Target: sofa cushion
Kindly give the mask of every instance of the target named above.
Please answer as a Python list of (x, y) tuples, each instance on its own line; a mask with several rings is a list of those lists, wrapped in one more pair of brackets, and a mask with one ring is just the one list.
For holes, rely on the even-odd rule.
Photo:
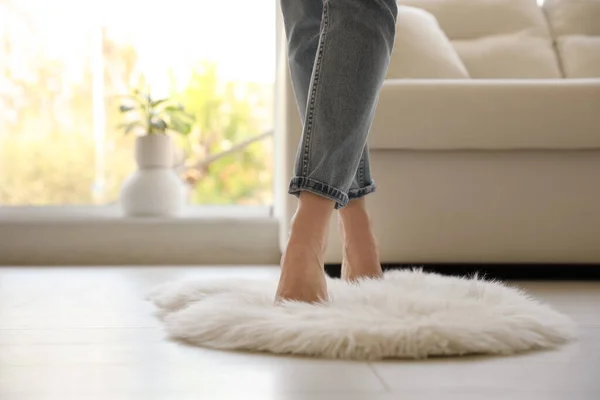
[(593, 77), (600, 78), (600, 36), (582, 35), (564, 35), (557, 38), (557, 44), (562, 63), (563, 71), (567, 78), (591, 78)]
[(561, 76), (554, 51), (548, 45), (548, 40), (540, 37), (534, 37), (521, 33), (507, 35), (494, 35), (471, 40), (455, 40), (453, 44), (466, 66), (471, 76), (475, 78), (557, 78)]
[(475, 39), (486, 36), (506, 34), (528, 30), (543, 34), (547, 34), (546, 22), (543, 13), (537, 4), (536, 0), (399, 0), (399, 4), (421, 8), (430, 12), (436, 17), (441, 27), (451, 40), (458, 40)]
[(396, 26), (396, 37), (387, 77), (392, 79), (401, 78), (468, 78), (468, 73), (463, 63), (445, 34), (440, 28), (434, 16), (424, 10), (412, 7), (400, 6), (398, 12), (398, 22)]
[(425, 9), (433, 14), (454, 46), (472, 78), (560, 78), (561, 74), (557, 58), (553, 48), (552, 41), (544, 14), (535, 0), (401, 0), (400, 3)]
[(600, 0), (545, 0), (543, 7), (546, 14), (554, 35), (557, 36), (577, 34), (594, 35), (600, 35)]
[(555, 37), (559, 57), (565, 78), (579, 78), (600, 77), (600, 0), (546, 0), (544, 8), (550, 24), (551, 30)]

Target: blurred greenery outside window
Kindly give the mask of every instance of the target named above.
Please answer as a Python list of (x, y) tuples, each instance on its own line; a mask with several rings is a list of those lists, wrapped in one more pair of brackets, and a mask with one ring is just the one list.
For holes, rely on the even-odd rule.
[(103, 205), (117, 202), (122, 181), (135, 170), (133, 150), (134, 137), (125, 135), (120, 129), (119, 97), (134, 87), (150, 87), (154, 96), (171, 97), (182, 103), (195, 118), (194, 131), (187, 137), (175, 137), (180, 149), (178, 171), (190, 187), (190, 204), (269, 205), (273, 200), (273, 108), (275, 65), (275, 2), (271, 0), (217, 2), (198, 0), (172, 0), (168, 3), (136, 0), (106, 1), (44, 0), (0, 0), (0, 205)]

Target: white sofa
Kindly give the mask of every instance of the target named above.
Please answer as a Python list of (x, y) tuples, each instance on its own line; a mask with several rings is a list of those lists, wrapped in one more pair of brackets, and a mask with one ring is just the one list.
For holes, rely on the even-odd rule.
[[(420, 48), (436, 49), (437, 54), (424, 56), (426, 60), (442, 53), (434, 46), (408, 48), (420, 39), (407, 37), (416, 33), (399, 31), (412, 25), (399, 14), (396, 49), (403, 57), (394, 57), (389, 71), (395, 73), (384, 84), (369, 140), (373, 175), (379, 190), (368, 199), (383, 263), (600, 263), (600, 0), (547, 0), (541, 9), (534, 0), (409, 0), (401, 3), (424, 9), (436, 19), (462, 65), (449, 73), (468, 76), (444, 76), (439, 59), (431, 68), (414, 68), (422, 54), (409, 55)], [(290, 220), (297, 201), (286, 193), (301, 128), (283, 52), (277, 70), (283, 84), (278, 87), (277, 133), (278, 165), (285, 167), (277, 171), (276, 212), (281, 221), (280, 246), (285, 247)], [(341, 247), (333, 220), (326, 263), (341, 263)], [(425, 71), (431, 76), (415, 76), (415, 71)]]

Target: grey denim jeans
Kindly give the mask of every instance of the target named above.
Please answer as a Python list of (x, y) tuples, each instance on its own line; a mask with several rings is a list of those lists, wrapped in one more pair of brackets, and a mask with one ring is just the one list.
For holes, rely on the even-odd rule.
[(280, 0), (287, 38), (289, 65), (294, 91), (303, 125), (302, 137), (297, 152), (293, 177), (289, 189), (290, 194), (298, 195), (302, 191), (308, 191), (335, 200), (337, 209), (343, 207), (352, 199), (361, 197), (376, 190), (370, 174), (369, 155), (367, 144), (368, 133), (373, 119), (381, 87), (385, 78), (394, 42), (397, 13), (397, 0)]

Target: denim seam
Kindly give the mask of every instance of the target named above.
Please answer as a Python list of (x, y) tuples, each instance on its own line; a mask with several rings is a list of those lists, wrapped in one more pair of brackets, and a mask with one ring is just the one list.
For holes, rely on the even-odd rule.
[(312, 134), (314, 127), (314, 112), (320, 79), (320, 72), (325, 45), (325, 42), (328, 30), (329, 23), (328, 0), (324, 0), (323, 17), (323, 24), (317, 56), (314, 69), (314, 79), (309, 102), (309, 109), (307, 113), (307, 117), (306, 130), (304, 140), (304, 150), (302, 160), (302, 175), (307, 176), (308, 175)]
[(365, 186), (364, 181), (364, 167), (365, 165), (364, 154), (363, 157), (362, 156), (359, 163), (358, 176), (358, 181), (359, 187), (361, 187)]

